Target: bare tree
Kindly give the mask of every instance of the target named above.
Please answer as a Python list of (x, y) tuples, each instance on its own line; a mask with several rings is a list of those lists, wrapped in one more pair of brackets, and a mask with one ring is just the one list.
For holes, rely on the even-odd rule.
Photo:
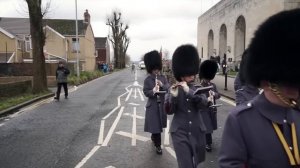
[(26, 0), (28, 6), (30, 21), (30, 31), (32, 43), (33, 66), (33, 93), (39, 93), (47, 90), (47, 82), (45, 64), (45, 59), (44, 55), (43, 48), (45, 44), (45, 35), (43, 31), (43, 16), (46, 12), (42, 12), (41, 1), (43, 0)]
[(126, 24), (124, 24), (121, 18), (121, 13), (116, 11), (113, 11), (112, 15), (108, 17), (107, 16), (107, 20), (106, 24), (111, 27), (112, 33), (112, 35), (109, 35), (109, 39), (112, 43), (114, 51), (115, 63), (115, 67), (118, 68), (124, 68), (125, 66), (125, 58), (129, 43), (130, 43), (130, 40), (126, 33), (126, 30), (130, 27)]
[(169, 60), (170, 54), (168, 50), (166, 49), (164, 49), (163, 52), (163, 59), (168, 60)]

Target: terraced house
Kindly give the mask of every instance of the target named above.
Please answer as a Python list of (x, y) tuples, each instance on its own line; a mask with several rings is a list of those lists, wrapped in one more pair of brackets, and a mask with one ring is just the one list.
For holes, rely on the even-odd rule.
[[(75, 20), (61, 19), (44, 19), (44, 29), (46, 36), (46, 42), (44, 48), (45, 59), (47, 63), (57, 62), (60, 60), (64, 60), (68, 62), (76, 62), (77, 58), (77, 51), (78, 49), (81, 70), (90, 71), (95, 70), (96, 64), (96, 59), (95, 40), (93, 30), (91, 24), (90, 14), (89, 14), (87, 9), (84, 14), (84, 20), (78, 20), (78, 40), (79, 44), (76, 43), (76, 33)], [(2, 17), (0, 20), (0, 62), (5, 63), (15, 63), (32, 62), (32, 49), (30, 33), (30, 27), (29, 18), (7, 18)]]

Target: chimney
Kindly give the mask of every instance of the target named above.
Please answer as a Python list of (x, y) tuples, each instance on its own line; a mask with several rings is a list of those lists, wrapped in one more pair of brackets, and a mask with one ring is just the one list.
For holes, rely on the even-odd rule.
[(87, 8), (86, 11), (84, 13), (84, 21), (85, 23), (90, 24), (90, 13), (89, 15)]

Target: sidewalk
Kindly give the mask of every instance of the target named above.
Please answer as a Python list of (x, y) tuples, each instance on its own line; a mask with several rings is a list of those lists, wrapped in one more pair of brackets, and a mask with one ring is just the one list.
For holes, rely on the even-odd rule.
[(235, 78), (233, 77), (227, 77), (227, 90), (224, 90), (225, 86), (225, 77), (222, 75), (216, 75), (213, 81), (216, 85), (219, 92), (222, 96), (235, 101), (235, 95), (234, 86), (234, 82)]

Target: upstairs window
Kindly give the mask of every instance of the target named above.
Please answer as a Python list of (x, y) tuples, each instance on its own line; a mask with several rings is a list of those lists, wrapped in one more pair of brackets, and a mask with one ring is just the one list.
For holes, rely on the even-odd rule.
[(30, 52), (32, 48), (31, 37), (30, 36), (26, 36), (25, 39), (25, 50), (26, 52)]
[(76, 51), (80, 52), (80, 46), (79, 43), (80, 45), (79, 38), (78, 39), (78, 43), (76, 42), (76, 38), (72, 38), (72, 52), (78, 52)]

